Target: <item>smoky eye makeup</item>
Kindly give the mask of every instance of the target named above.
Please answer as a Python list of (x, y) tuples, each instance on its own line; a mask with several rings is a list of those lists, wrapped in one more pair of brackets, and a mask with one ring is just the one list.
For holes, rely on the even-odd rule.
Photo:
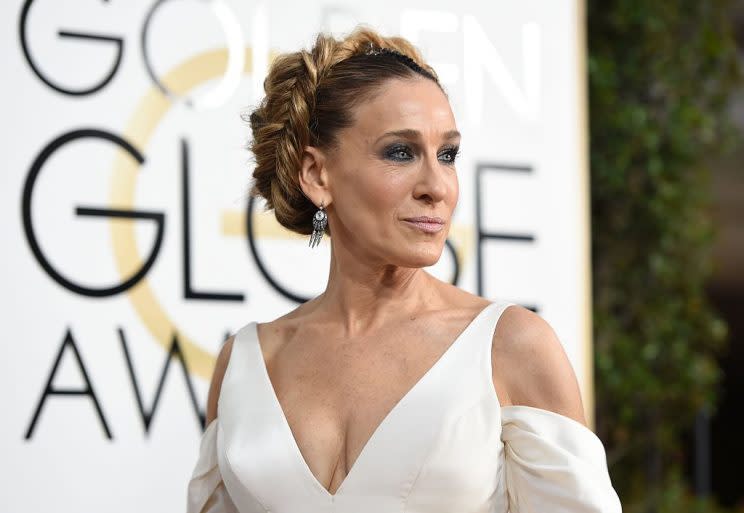
[(399, 162), (403, 162), (411, 160), (416, 154), (409, 144), (394, 143), (385, 147), (383, 151), (383, 156), (388, 159)]
[(442, 149), (438, 155), (440, 159), (444, 158), (443, 162), (449, 164), (453, 164), (456, 160), (460, 153), (460, 149), (459, 145), (451, 145)]
[[(417, 148), (409, 144), (403, 143), (393, 143), (385, 147), (382, 152), (383, 158), (397, 162), (407, 162), (413, 160), (416, 156), (417, 152)], [(440, 161), (446, 164), (453, 164), (460, 152), (459, 145), (447, 145), (438, 152), (437, 157)]]

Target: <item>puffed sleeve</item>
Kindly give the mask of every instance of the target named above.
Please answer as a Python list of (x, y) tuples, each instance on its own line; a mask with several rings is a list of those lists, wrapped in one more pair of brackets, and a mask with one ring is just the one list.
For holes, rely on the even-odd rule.
[(621, 513), (621, 503), (609, 476), (604, 446), (594, 432), (576, 420), (551, 411), (524, 405), (502, 406), (502, 440), (504, 444), (505, 479), (510, 513)]
[(203, 434), (201, 439), (198, 458), (187, 488), (187, 508), (186, 513), (238, 513), (237, 509), (229, 495), (224, 485), (218, 464), (217, 447), (217, 436), (219, 421), (216, 417), (209, 424)]

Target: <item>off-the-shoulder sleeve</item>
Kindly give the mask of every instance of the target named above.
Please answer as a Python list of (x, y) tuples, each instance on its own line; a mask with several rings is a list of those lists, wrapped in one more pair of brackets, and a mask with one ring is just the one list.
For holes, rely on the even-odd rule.
[(607, 465), (605, 448), (594, 432), (576, 420), (551, 411), (524, 405), (502, 406), (502, 440), (504, 444), (505, 479), (510, 513), (622, 513), (621, 504), (610, 478)]
[(217, 446), (218, 418), (214, 418), (203, 432), (200, 444), (198, 459), (187, 487), (187, 508), (186, 513), (238, 513), (237, 509), (229, 495), (224, 485), (218, 464)]

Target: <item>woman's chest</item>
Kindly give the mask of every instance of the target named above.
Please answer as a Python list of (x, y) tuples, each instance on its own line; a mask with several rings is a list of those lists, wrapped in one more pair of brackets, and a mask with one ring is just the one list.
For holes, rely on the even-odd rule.
[[(332, 492), (338, 489), (373, 435), (396, 406), (436, 364), (453, 341), (444, 339), (442, 333), (410, 330), (373, 338), (354, 340), (337, 340), (305, 338), (299, 343), (286, 342), (272, 354), (261, 353), (265, 359), (267, 374), (277, 399), (277, 403), (301, 455), (310, 471), (323, 486)], [(272, 341), (266, 345), (272, 347)]]
[[(327, 445), (350, 443), (351, 435), (336, 432), (333, 418), (326, 426), (308, 432), (309, 438), (304, 446), (294, 441), (289, 426), (273, 403), (257, 398), (250, 413), (244, 409), (241, 415), (230, 415), (225, 419), (224, 438), (219, 451), (224, 454), (221, 469), (231, 496), (245, 495), (257, 499), (268, 511), (319, 511), (333, 503), (347, 511), (468, 511), (494, 511), (491, 500), (499, 500), (497, 492), (502, 485), (503, 445), (500, 439), (500, 413), (495, 399), (487, 394), (464, 396), (456, 384), (449, 386), (425, 378), (426, 387), (417, 386), (394, 407), (367, 439), (350, 465), (342, 473), (325, 480), (322, 469), (313, 468), (314, 444), (327, 437)], [(315, 454), (317, 461), (329, 461), (326, 447), (321, 446)], [(451, 376), (454, 381), (468, 381), (467, 376)]]
[[(491, 382), (490, 337), (492, 321), (485, 312), (437, 352), (428, 352), (429, 362), (406, 346), (399, 348), (379, 344), (380, 352), (333, 354), (327, 360), (327, 369), (317, 357), (322, 353), (304, 354), (304, 358), (280, 360), (282, 350), (264, 355), (255, 322), (238, 333), (223, 384), (217, 413), (221, 419), (220, 464), (231, 496), (242, 493), (254, 498), (271, 511), (287, 511), (347, 503), (350, 511), (366, 511), (356, 506), (369, 505), (375, 511), (408, 511), (404, 505), (421, 504), (421, 511), (440, 511), (425, 506), (428, 500), (450, 505), (449, 511), (483, 511), (500, 481), (500, 410)], [(415, 359), (422, 367), (411, 365)]]

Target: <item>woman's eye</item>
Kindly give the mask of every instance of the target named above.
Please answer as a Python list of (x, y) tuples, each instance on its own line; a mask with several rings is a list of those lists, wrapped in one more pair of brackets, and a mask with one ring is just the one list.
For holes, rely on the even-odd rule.
[(459, 148), (455, 147), (456, 148), (451, 148), (441, 153), (440, 154), (440, 159), (447, 163), (454, 163), (456, 159), (459, 154)]
[[(414, 159), (414, 153), (409, 147), (397, 145), (388, 149), (385, 154), (387, 158), (397, 161), (408, 161)], [(452, 147), (438, 153), (438, 159), (442, 162), (449, 164), (454, 163), (459, 152), (459, 147)]]
[(412, 156), (412, 152), (406, 147), (401, 146), (397, 146), (389, 149), (386, 153), (388, 157), (394, 160), (400, 161), (409, 160)]

